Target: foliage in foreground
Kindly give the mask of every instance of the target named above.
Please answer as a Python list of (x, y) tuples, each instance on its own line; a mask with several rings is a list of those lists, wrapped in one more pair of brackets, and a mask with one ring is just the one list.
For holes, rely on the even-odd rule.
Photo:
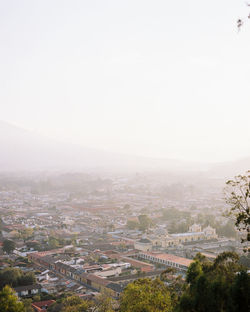
[(238, 175), (232, 180), (227, 181), (227, 186), (225, 190), (226, 197), (226, 201), (230, 208), (229, 214), (235, 218), (235, 224), (237, 228), (245, 234), (242, 241), (250, 241), (250, 170), (244, 175)]
[(35, 284), (36, 280), (34, 273), (32, 272), (23, 273), (20, 269), (14, 268), (6, 268), (0, 271), (0, 289), (4, 287), (6, 285), (10, 285), (8, 286), (15, 287), (20, 286), (31, 285)]
[(78, 296), (73, 296), (75, 295), (64, 298), (58, 302), (52, 305), (48, 308), (48, 312), (114, 312), (113, 307), (112, 309), (113, 304), (113, 300), (109, 297), (102, 295), (100, 295), (97, 299), (95, 303), (93, 301), (89, 301), (82, 299)]
[(239, 258), (236, 253), (228, 252), (224, 252), (217, 257), (213, 263), (207, 261), (205, 257), (198, 256), (193, 263), (189, 266), (186, 279), (188, 286), (186, 290), (180, 299), (177, 310), (180, 312), (244, 312), (250, 311), (250, 278), (246, 271), (239, 263)]
[(15, 247), (15, 242), (11, 240), (6, 239), (6, 240), (3, 241), (3, 248), (2, 248), (4, 252), (6, 252), (8, 254), (12, 253), (14, 251)]
[[(250, 277), (246, 270), (239, 262), (239, 257), (236, 253), (230, 252), (224, 252), (217, 257), (213, 263), (200, 254), (197, 254), (194, 260), (189, 267), (186, 276), (186, 282), (179, 278), (173, 279), (173, 270), (166, 270), (161, 276), (162, 281), (159, 278), (152, 280), (148, 278), (139, 279), (127, 285), (119, 301), (115, 303), (108, 295), (100, 295), (95, 302), (82, 299), (78, 296), (69, 296), (60, 299), (48, 309), (48, 312), (112, 312), (116, 311), (123, 312), (246, 312), (250, 311)], [(0, 311), (13, 312), (29, 312), (30, 304), (23, 299), (23, 303), (18, 302), (13, 290), (9, 286), (5, 286), (0, 293)]]
[(6, 285), (0, 292), (0, 311), (5, 312), (25, 312), (25, 308), (22, 302), (18, 302), (18, 298), (16, 296), (14, 291), (10, 286)]
[(129, 284), (125, 289), (121, 299), (120, 312), (159, 312), (161, 311), (166, 312), (172, 311), (173, 307), (172, 305), (170, 292), (167, 286), (159, 279), (152, 280), (146, 278), (137, 280)]

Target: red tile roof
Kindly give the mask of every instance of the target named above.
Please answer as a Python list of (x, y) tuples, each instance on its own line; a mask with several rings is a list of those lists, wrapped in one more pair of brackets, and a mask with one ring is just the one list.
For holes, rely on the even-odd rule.
[(38, 312), (42, 312), (47, 310), (48, 307), (52, 305), (52, 304), (56, 302), (55, 300), (46, 300), (48, 301), (44, 301), (34, 302), (32, 303), (32, 307)]
[(163, 253), (157, 253), (143, 252), (143, 254), (146, 254), (156, 258), (161, 259), (166, 261), (170, 261), (178, 264), (183, 265), (188, 267), (193, 261), (189, 259), (177, 256), (171, 254)]

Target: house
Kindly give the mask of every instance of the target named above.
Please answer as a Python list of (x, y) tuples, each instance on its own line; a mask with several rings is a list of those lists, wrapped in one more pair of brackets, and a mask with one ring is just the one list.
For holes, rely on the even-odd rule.
[(143, 262), (133, 258), (127, 257), (122, 257), (121, 259), (131, 264), (133, 267), (138, 268), (142, 271), (140, 272), (150, 272), (154, 271), (155, 268), (154, 265), (153, 265), (149, 263)]
[(38, 284), (33, 284), (35, 285), (29, 285), (16, 287), (14, 288), (16, 293), (18, 297), (22, 297), (35, 295), (41, 293), (42, 286)]
[(176, 246), (187, 243), (192, 242), (199, 242), (197, 241), (216, 239), (217, 237), (216, 231), (213, 227), (208, 226), (202, 230), (200, 225), (194, 224), (189, 227), (189, 231), (184, 233), (167, 234), (167, 231), (155, 231), (155, 234), (147, 236), (148, 242), (144, 239), (135, 242), (135, 248), (142, 251), (151, 251), (154, 247), (163, 248), (167, 248), (172, 246)]
[[(85, 286), (94, 290), (100, 291), (100, 292), (108, 289), (113, 296), (116, 297), (118, 296), (117, 288), (116, 290), (107, 286), (110, 282), (106, 278), (100, 277), (94, 274), (83, 272), (86, 270), (81, 269), (77, 269), (52, 257), (51, 256), (51, 252), (49, 256), (47, 252), (37, 252), (39, 253), (30, 254), (29, 256), (31, 260), (44, 266), (49, 269), (53, 270), (69, 278), (77, 281), (81, 283)], [(28, 295), (30, 294), (25, 294)]]
[(163, 253), (144, 252), (140, 252), (138, 255), (138, 257), (152, 262), (155, 263), (157, 263), (175, 268), (178, 270), (185, 271), (187, 270), (189, 266), (193, 261), (189, 259), (181, 257), (176, 256), (171, 254)]
[(45, 301), (33, 302), (32, 305), (33, 309), (37, 312), (43, 312), (47, 311), (48, 307), (49, 307), (57, 301), (54, 300), (49, 300)]

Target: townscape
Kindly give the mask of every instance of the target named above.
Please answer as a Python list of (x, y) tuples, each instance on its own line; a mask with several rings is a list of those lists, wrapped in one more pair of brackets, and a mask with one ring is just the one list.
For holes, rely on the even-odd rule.
[(0, 0), (0, 312), (250, 312), (250, 125), (249, 62), (250, 48), (250, 0), (181, 0), (175, 1), (153, 0)]
[(208, 192), (194, 184), (167, 183), (167, 175), (157, 181), (165, 181), (156, 183), (156, 176), (151, 174), (117, 175), (101, 177), (95, 174), (84, 174), (74, 174), (40, 175), (22, 176), (24, 177), (2, 175), (0, 180), (1, 246), (0, 264), (3, 272), (15, 268), (26, 274), (32, 273), (33, 275), (28, 282), (13, 288), (19, 298), (49, 298), (52, 305), (60, 295), (73, 294), (92, 301), (102, 293), (107, 293), (114, 299), (118, 299), (128, 284), (141, 278), (157, 278), (168, 268), (174, 269), (170, 275), (184, 279), (188, 269), (197, 253), (212, 261), (222, 252), (236, 252), (242, 256), (242, 261), (247, 260), (240, 239), (240, 234), (235, 228), (232, 221), (223, 215), (225, 205), (219, 185)]

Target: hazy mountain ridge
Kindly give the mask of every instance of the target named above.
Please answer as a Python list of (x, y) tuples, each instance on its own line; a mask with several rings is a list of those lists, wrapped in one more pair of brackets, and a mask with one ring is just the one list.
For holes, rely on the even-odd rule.
[(15, 126), (5, 122), (0, 121), (0, 171), (30, 170), (83, 170), (87, 169), (124, 170), (158, 170), (181, 171), (206, 171), (212, 176), (225, 177), (243, 173), (250, 168), (250, 157), (238, 161), (212, 164), (188, 162), (170, 159), (162, 159), (142, 157), (109, 152), (101, 150), (86, 148), (82, 146), (68, 143), (63, 143)]
[(168, 160), (160, 160), (108, 152), (96, 149), (92, 149), (73, 144), (59, 142), (56, 140), (45, 137), (7, 123), (0, 121), (0, 147), (1, 151), (0, 158), (0, 170), (8, 171), (19, 170), (79, 170), (88, 168), (93, 169), (124, 169), (128, 168), (139, 169), (151, 169), (160, 167), (173, 168), (183, 167), (182, 161)]
[(232, 161), (231, 162), (219, 163), (214, 164), (209, 171), (209, 174), (213, 176), (231, 178), (237, 175), (244, 175), (248, 169), (249, 171), (250, 169), (250, 157), (246, 157), (238, 160)]

